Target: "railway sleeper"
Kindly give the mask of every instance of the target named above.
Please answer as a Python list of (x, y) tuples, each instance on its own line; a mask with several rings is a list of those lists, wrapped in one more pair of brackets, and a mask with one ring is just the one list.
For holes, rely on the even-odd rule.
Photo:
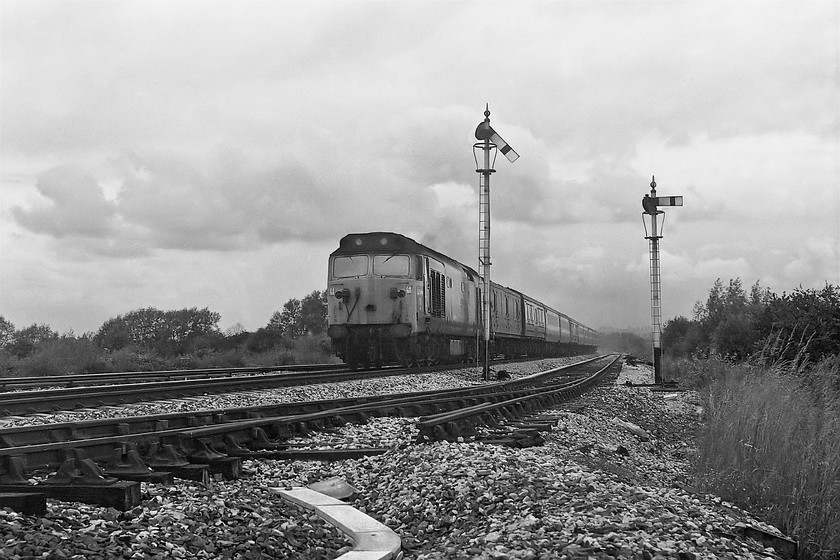
[(43, 493), (25, 492), (0, 492), (0, 509), (4, 508), (8, 508), (26, 515), (33, 515), (42, 516), (46, 515), (46, 497)]
[(110, 507), (124, 511), (140, 505), (140, 483), (135, 481), (126, 481), (105, 477), (101, 468), (91, 459), (68, 458), (64, 461), (56, 474), (37, 484), (0, 482), (0, 493), (32, 493), (41, 494), (47, 497), (67, 501), (74, 501)]

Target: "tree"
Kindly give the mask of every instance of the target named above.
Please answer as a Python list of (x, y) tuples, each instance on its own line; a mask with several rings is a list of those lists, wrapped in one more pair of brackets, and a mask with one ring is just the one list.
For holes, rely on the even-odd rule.
[(215, 334), (220, 336), (217, 324), (220, 319), (220, 313), (210, 311), (208, 307), (202, 309), (194, 308), (169, 311), (164, 314), (165, 323), (164, 338), (159, 344), (169, 347), (170, 352), (184, 352), (199, 346), (206, 347)]
[(696, 348), (736, 358), (744, 358), (756, 351), (762, 338), (759, 326), (764, 307), (763, 303), (769, 296), (769, 290), (763, 292), (758, 281), (751, 289), (750, 300), (743, 288), (740, 278), (730, 279), (727, 287), (718, 277), (711, 289), (705, 304), (698, 302), (694, 309), (698, 332), (692, 334), (697, 340)]
[(227, 328), (224, 332), (224, 337), (234, 337), (242, 334), (246, 332), (245, 326), (238, 322), (233, 325)]
[(15, 327), (14, 324), (7, 320), (2, 316), (0, 316), (0, 348), (4, 348), (14, 340)]
[(670, 355), (677, 356), (690, 356), (701, 349), (701, 341), (700, 326), (698, 322), (687, 319), (686, 317), (680, 316), (665, 323), (663, 327), (662, 340), (663, 352)]
[(277, 332), (292, 339), (295, 339), (307, 333), (314, 334), (319, 334), (325, 331), (327, 327), (327, 292), (315, 290), (301, 300), (294, 298), (287, 301), (284, 305), (282, 311), (273, 314), (266, 328)]
[(826, 356), (840, 354), (840, 288), (827, 284), (822, 290), (797, 288), (794, 292), (773, 298), (767, 307), (766, 316), (762, 319), (771, 345), (768, 351), (770, 359), (788, 361), (801, 360), (806, 357), (815, 362)]
[(301, 303), (300, 318), (300, 325), (302, 332), (307, 332), (311, 334), (319, 334), (325, 331), (327, 327), (327, 294), (326, 290), (318, 292), (317, 290), (304, 297)]
[(22, 358), (34, 353), (38, 347), (47, 341), (53, 340), (58, 338), (58, 333), (54, 331), (47, 324), (34, 324), (21, 330), (15, 332), (13, 342), (7, 346), (8, 351), (17, 357)]
[(206, 308), (201, 309), (193, 308), (170, 311), (162, 311), (151, 307), (133, 311), (106, 321), (96, 334), (97, 343), (102, 347), (117, 350), (132, 344), (138, 346), (156, 350), (163, 355), (175, 354), (187, 351), (197, 345), (207, 346), (214, 336), (220, 336), (217, 324), (221, 315)]
[(299, 329), (301, 308), (301, 300), (294, 298), (287, 301), (284, 305), (282, 311), (273, 314), (266, 328), (269, 330), (274, 331), (281, 335), (285, 335), (291, 338), (297, 338), (300, 333)]
[(131, 344), (133, 340), (128, 324), (122, 316), (109, 319), (100, 327), (95, 336), (94, 339), (99, 346), (106, 349), (114, 351), (120, 350)]
[(283, 340), (283, 336), (279, 330), (263, 327), (254, 332), (249, 334), (246, 343), (246, 347), (249, 351), (257, 353), (266, 352), (281, 344)]

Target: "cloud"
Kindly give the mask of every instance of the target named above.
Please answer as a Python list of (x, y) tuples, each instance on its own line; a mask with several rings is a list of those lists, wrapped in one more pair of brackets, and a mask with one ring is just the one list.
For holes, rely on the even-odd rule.
[(807, 239), (796, 251), (796, 258), (784, 266), (784, 273), (789, 282), (796, 282), (807, 287), (820, 287), (826, 282), (837, 281), (840, 277), (840, 254), (838, 254), (838, 240), (811, 237)]
[(36, 233), (44, 233), (57, 238), (72, 237), (89, 237), (96, 238), (106, 236), (113, 230), (116, 213), (116, 205), (111, 201), (105, 199), (103, 191), (96, 179), (76, 166), (68, 165), (48, 170), (39, 176), (35, 186), (42, 199), (29, 208), (15, 207), (11, 209), (12, 216), (25, 227)]

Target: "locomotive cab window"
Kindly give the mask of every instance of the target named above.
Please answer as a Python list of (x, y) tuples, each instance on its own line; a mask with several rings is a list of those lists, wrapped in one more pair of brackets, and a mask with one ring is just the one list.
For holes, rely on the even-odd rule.
[(338, 256), (334, 258), (332, 270), (334, 278), (348, 278), (362, 276), (368, 274), (368, 267), (369, 259), (367, 255), (354, 255), (352, 256)]
[(410, 270), (410, 258), (406, 255), (373, 255), (373, 274), (376, 276), (399, 277), (408, 277)]

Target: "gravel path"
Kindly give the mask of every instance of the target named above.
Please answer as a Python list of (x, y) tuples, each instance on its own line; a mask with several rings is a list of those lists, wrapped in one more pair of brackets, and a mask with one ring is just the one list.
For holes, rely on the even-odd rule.
[[(745, 513), (715, 497), (689, 493), (688, 459), (692, 451), (692, 436), (699, 420), (696, 394), (682, 393), (674, 398), (620, 384), (627, 380), (649, 382), (652, 375), (648, 367), (626, 367), (615, 386), (598, 388), (582, 398), (586, 407), (551, 411), (559, 420), (544, 446), (521, 450), (475, 443), (409, 444), (417, 434), (410, 420), (385, 418), (317, 437), (352, 446), (394, 446), (394, 450), (383, 455), (331, 463), (295, 461), (245, 461), (245, 479), (203, 485), (181, 480), (170, 488), (144, 484), (145, 502), (129, 512), (49, 500), (46, 517), (23, 516), (0, 509), (0, 558), (301, 558), (336, 558), (351, 545), (333, 529), (286, 505), (266, 489), (270, 487), (297, 486), (336, 476), (344, 478), (360, 491), (354, 506), (389, 526), (403, 538), (407, 559), (657, 559), (772, 558), (760, 544), (735, 537), (736, 522), (763, 526)], [(448, 374), (464, 384), (478, 382), (476, 369), (470, 374)], [(647, 438), (633, 434), (622, 422), (632, 422), (647, 432)], [(387, 380), (383, 386), (367, 386), (367, 391), (387, 392)], [(514, 376), (525, 374), (518, 367), (505, 366)]]

